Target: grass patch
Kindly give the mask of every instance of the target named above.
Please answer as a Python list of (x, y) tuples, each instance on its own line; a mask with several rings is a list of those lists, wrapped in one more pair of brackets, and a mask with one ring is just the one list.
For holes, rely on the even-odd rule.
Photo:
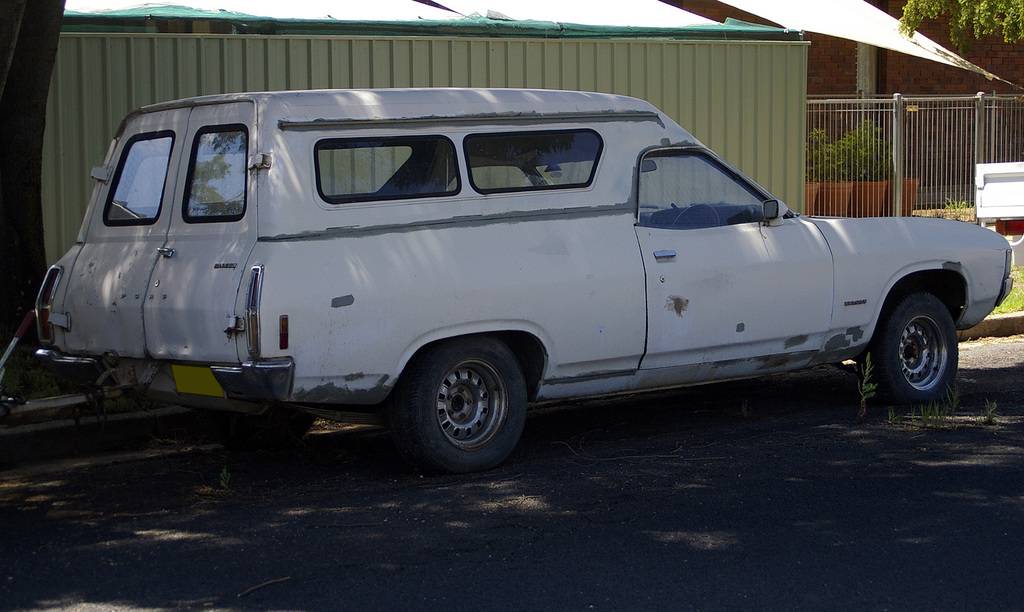
[(912, 418), (916, 417), (919, 425), (923, 427), (940, 427), (946, 424), (952, 413), (949, 408), (949, 405), (943, 402), (934, 401), (918, 407), (916, 416), (912, 410), (911, 415)]
[(944, 400), (930, 402), (911, 410), (910, 418), (916, 421), (917, 425), (927, 428), (940, 428), (949, 424), (950, 418), (956, 414), (960, 407), (960, 396), (958, 387), (954, 386), (948, 389)]
[(1011, 275), (1014, 280), (1014, 288), (1002, 304), (993, 311), (996, 314), (1001, 314), (1024, 311), (1024, 267), (1016, 266), (1011, 271)]
[(961, 202), (948, 200), (942, 208), (924, 209), (919, 209), (912, 211), (912, 216), (949, 219), (969, 223), (976, 223), (975, 211), (973, 206), (965, 202)]
[(982, 413), (984, 423), (987, 425), (995, 425), (998, 414), (998, 407), (997, 402), (986, 399), (985, 402), (985, 406)]
[(34, 358), (30, 349), (23, 346), (15, 350), (6, 366), (6, 370), (2, 383), (7, 393), (26, 399), (33, 399), (74, 392), (74, 388), (60, 380)]

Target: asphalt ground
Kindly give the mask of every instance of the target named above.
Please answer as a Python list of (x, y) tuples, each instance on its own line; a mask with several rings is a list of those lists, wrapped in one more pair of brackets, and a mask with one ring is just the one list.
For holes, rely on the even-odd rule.
[[(355, 428), (321, 428), (297, 450), (234, 454), (189, 440), (156, 440), (143, 452), (24, 467), (0, 473), (0, 609), (47, 608), (462, 609), (692, 609), (753, 608), (798, 609), (1023, 609), (1024, 598), (1024, 337), (961, 344), (959, 402), (954, 415), (921, 423), (916, 410), (872, 404), (865, 420), (857, 420), (856, 378), (832, 366), (774, 378), (545, 408), (531, 415), (520, 448), (506, 465), (488, 473), (457, 477), (419, 475), (401, 462), (384, 432)], [(998, 403), (994, 425), (980, 417), (986, 400)]]

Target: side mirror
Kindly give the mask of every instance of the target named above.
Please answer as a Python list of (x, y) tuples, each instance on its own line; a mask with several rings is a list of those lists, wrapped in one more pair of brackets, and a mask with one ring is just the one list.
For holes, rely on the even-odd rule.
[(765, 222), (773, 221), (780, 217), (780, 202), (776, 199), (768, 199), (763, 202), (763, 218)]

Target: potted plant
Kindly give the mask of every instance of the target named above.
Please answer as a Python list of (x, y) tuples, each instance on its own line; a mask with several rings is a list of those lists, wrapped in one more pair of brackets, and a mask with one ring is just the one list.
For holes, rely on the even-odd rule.
[[(917, 196), (920, 180), (919, 178), (904, 178), (901, 201), (901, 216), (912, 216), (915, 204), (917, 200)], [(894, 214), (893, 210), (890, 214)]]
[(859, 217), (885, 216), (890, 190), (889, 180), (892, 172), (891, 147), (882, 136), (882, 130), (870, 120), (865, 120), (856, 128), (845, 134), (836, 144), (846, 165), (846, 174), (855, 181), (849, 207), (849, 215)]
[(853, 188), (847, 160), (847, 148), (841, 141), (830, 141), (826, 132), (821, 129), (815, 129), (808, 136), (808, 178), (818, 184), (813, 208), (807, 208), (808, 214), (823, 216), (846, 216), (848, 212), (848, 205)]
[(820, 128), (811, 131), (808, 135), (806, 154), (806, 172), (805, 193), (804, 214), (813, 215), (817, 214), (816, 204), (823, 176), (827, 148), (830, 144), (826, 132)]

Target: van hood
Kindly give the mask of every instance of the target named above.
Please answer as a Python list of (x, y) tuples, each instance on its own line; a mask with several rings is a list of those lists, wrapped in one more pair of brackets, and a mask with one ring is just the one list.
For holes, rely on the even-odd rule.
[(841, 241), (853, 252), (868, 250), (877, 251), (905, 250), (918, 248), (929, 251), (936, 249), (990, 249), (1004, 251), (1009, 248), (1005, 239), (997, 233), (974, 224), (944, 219), (916, 217), (834, 218), (828, 217), (802, 217), (819, 228), (831, 245), (836, 241)]

